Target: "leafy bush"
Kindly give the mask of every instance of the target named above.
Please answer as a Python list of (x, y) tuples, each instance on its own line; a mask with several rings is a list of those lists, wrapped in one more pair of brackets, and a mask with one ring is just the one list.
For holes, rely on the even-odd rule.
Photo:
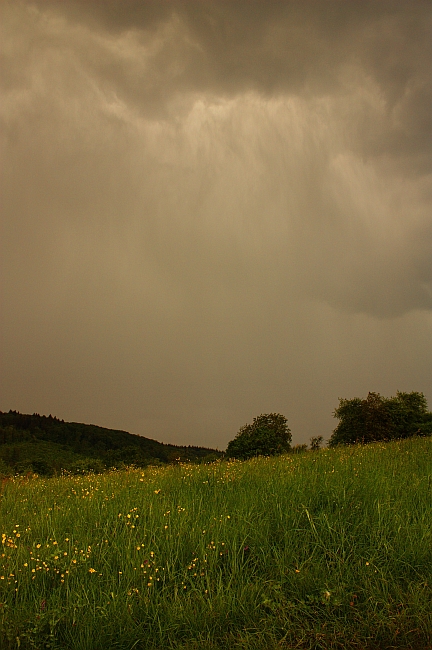
[(243, 460), (256, 456), (269, 456), (279, 454), (290, 450), (291, 440), (291, 432), (288, 427), (286, 417), (280, 414), (271, 413), (269, 414), (263, 414), (253, 419), (252, 424), (247, 424), (241, 427), (235, 438), (229, 442), (226, 453), (229, 458), (235, 458)]

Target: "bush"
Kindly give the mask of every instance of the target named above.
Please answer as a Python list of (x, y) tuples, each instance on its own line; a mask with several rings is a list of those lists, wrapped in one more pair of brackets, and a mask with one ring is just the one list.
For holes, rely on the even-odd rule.
[(229, 442), (226, 453), (229, 458), (235, 458), (243, 460), (256, 456), (267, 456), (279, 454), (290, 450), (291, 442), (291, 432), (288, 427), (286, 417), (280, 414), (271, 413), (269, 414), (262, 414), (254, 419), (252, 424), (247, 424), (241, 427), (235, 438)]

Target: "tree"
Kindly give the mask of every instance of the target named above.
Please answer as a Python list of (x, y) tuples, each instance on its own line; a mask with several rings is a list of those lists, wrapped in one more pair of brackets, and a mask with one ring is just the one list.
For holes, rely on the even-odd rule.
[(286, 417), (280, 414), (271, 413), (269, 414), (263, 414), (253, 419), (252, 424), (247, 424), (241, 427), (235, 438), (229, 442), (226, 452), (226, 455), (231, 458), (236, 458), (244, 460), (259, 455), (267, 456), (279, 454), (290, 450), (292, 436), (288, 426)]
[(339, 420), (339, 423), (335, 429), (329, 441), (329, 446), (335, 446), (339, 444), (350, 444), (361, 441), (365, 430), (365, 419), (362, 404), (362, 400), (358, 398), (349, 399), (339, 398), (339, 407), (333, 412), (333, 416)]
[(364, 420), (365, 428), (362, 440), (365, 443), (382, 440), (389, 440), (395, 438), (395, 425), (389, 407), (389, 400), (381, 396), (379, 393), (369, 392), (366, 400), (362, 400), (362, 407), (364, 414)]
[(432, 435), (432, 413), (429, 413), (427, 407), (427, 401), (423, 393), (415, 392), (407, 393), (397, 391), (396, 396), (388, 400), (388, 407), (393, 421), (395, 432), (395, 437), (400, 438), (410, 437), (414, 435), (420, 435), (425, 436)]
[(424, 394), (416, 392), (406, 393), (398, 391), (395, 397), (387, 398), (383, 397), (378, 393), (369, 392), (367, 399), (354, 398), (350, 400), (344, 399), (339, 399), (339, 406), (334, 412), (334, 417), (338, 418), (339, 422), (330, 439), (329, 446), (341, 444), (367, 443), (375, 441), (405, 438), (414, 435), (432, 435), (432, 413), (427, 412), (427, 403)]

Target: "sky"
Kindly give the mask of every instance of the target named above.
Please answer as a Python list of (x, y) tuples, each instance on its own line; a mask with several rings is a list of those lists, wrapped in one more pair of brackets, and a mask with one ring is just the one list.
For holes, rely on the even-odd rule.
[(327, 440), (338, 422), (332, 416), (340, 398), (365, 397), (370, 390), (389, 397), (399, 391), (423, 391), (432, 409), (432, 3), (428, 0), (163, 0), (0, 0), (1, 16), (1, 351), (0, 409), (42, 414), (124, 430), (168, 443), (225, 448), (240, 427), (262, 413), (284, 413), (296, 445), (320, 434)]

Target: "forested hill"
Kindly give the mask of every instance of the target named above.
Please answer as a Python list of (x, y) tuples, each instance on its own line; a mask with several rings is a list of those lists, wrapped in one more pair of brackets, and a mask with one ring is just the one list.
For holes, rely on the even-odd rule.
[(168, 463), (183, 461), (199, 462), (215, 459), (223, 454), (219, 450), (192, 446), (184, 447), (162, 443), (152, 439), (119, 430), (114, 430), (92, 425), (64, 421), (52, 416), (22, 414), (16, 411), (0, 412), (0, 474), (9, 472), (20, 473), (33, 470), (41, 474), (50, 474), (57, 473), (63, 469), (74, 471), (102, 470), (127, 465), (145, 466), (149, 464)]

